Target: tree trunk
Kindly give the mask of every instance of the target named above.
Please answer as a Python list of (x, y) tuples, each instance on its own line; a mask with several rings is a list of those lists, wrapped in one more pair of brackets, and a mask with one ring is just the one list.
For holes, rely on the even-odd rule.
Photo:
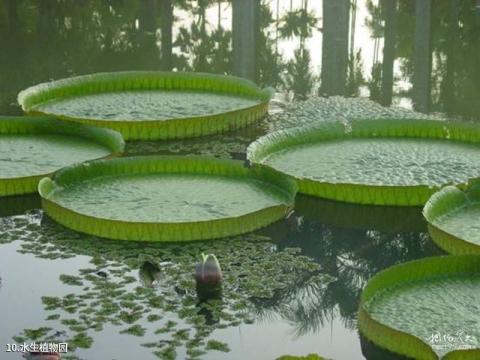
[(222, 2), (223, 1), (219, 0), (217, 2), (218, 21), (217, 28), (219, 32), (221, 29), (221, 24), (222, 10), (221, 8)]
[(321, 94), (328, 95), (344, 95), (346, 88), (346, 81), (348, 61), (348, 53), (349, 49), (348, 44), (349, 24), (350, 0), (323, 0), (323, 33), (321, 83)]
[(455, 79), (456, 57), (456, 42), (458, 38), (459, 8), (459, 4), (458, 0), (449, 0), (449, 16), (447, 44), (446, 74), (443, 86), (443, 98), (445, 105), (445, 111), (449, 114), (453, 113), (455, 108)]
[(413, 102), (415, 110), (422, 112), (428, 112), (430, 107), (431, 68), (432, 57), (431, 44), (431, 12), (432, 0), (416, 0), (415, 10), (416, 12), (414, 50), (414, 64), (413, 87)]
[(167, 70), (167, 71), (172, 69), (172, 38), (173, 16), (173, 7), (172, 0), (160, 0), (161, 24), (161, 66), (162, 70)]
[(255, 78), (255, 53), (256, 25), (255, 14), (258, 0), (232, 0), (232, 35), (233, 57), (233, 73), (238, 76), (254, 80)]
[(357, 0), (353, 0), (352, 3), (351, 25), (350, 30), (350, 45), (349, 43), (350, 49), (350, 56), (353, 57), (355, 56), (355, 37), (356, 25), (357, 11), (358, 3), (357, 5)]
[(393, 88), (393, 70), (395, 57), (396, 39), (396, 22), (397, 0), (384, 0), (385, 14), (385, 30), (383, 54), (382, 73), (382, 90), (381, 103), (385, 106), (390, 106), (392, 102)]
[(38, 10), (37, 31), (39, 43), (43, 48), (51, 44), (53, 30), (54, 14), (54, 0), (43, 0), (38, 3)]
[(143, 64), (140, 66), (150, 69), (154, 69), (158, 68), (159, 54), (156, 44), (156, 37), (155, 33), (157, 27), (155, 13), (156, 15), (156, 0), (140, 0), (138, 6), (138, 42), (139, 52), (137, 52), (138, 57), (137, 64)]
[(151, 32), (149, 33), (155, 32), (156, 28), (156, 23), (155, 19), (156, 7), (155, 0), (140, 0), (139, 7), (139, 13), (138, 17), (139, 21), (139, 31), (144, 32)]

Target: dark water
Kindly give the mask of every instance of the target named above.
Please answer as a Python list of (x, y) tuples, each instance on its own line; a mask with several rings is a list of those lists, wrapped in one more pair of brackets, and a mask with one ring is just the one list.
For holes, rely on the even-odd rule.
[[(178, 270), (166, 264), (167, 282), (155, 291), (165, 293), (166, 304), (152, 313), (176, 322), (178, 328), (194, 328), (175, 303), (189, 303), (190, 271), (199, 252), (216, 252), (226, 274), (241, 274), (238, 290), (233, 284), (224, 291), (223, 315), (244, 297), (249, 318), (239, 324), (215, 320), (215, 310), (195, 307), (208, 324), (200, 328), (202, 341), (213, 339), (228, 344), (229, 352), (210, 350), (197, 358), (210, 359), (273, 359), (281, 355), (317, 353), (331, 359), (387, 359), (391, 357), (359, 338), (355, 321), (360, 293), (370, 277), (390, 265), (439, 253), (427, 234), (419, 209), (362, 207), (299, 196), (295, 215), (256, 233), (264, 238), (244, 239), (247, 245), (228, 239), (197, 245), (176, 246), (119, 243), (79, 235), (65, 230), (42, 215), (37, 196), (0, 199), (0, 334), (1, 358), (20, 358), (19, 354), (3, 354), (5, 344), (19, 340), (40, 340), (46, 336), (24, 331), (48, 326), (52, 341), (67, 339), (79, 346), (75, 354), (84, 359), (174, 358), (172, 352), (154, 353), (171, 345), (178, 359), (193, 357), (183, 340), (172, 345), (172, 332), (153, 333), (158, 327), (155, 321), (131, 318), (139, 305), (145, 312), (152, 309), (137, 300), (136, 286), (142, 286), (139, 265), (152, 254), (156, 261), (178, 263)], [(349, 8), (347, 2), (332, 0), (323, 5), (321, 1), (262, 1), (251, 9), (235, 8), (232, 34), (232, 4), (220, 1), (114, 1), (3, 0), (0, 4), (0, 114), (21, 114), (15, 99), (19, 90), (40, 82), (90, 72), (139, 69), (190, 70), (244, 75), (299, 100), (311, 94), (365, 96), (382, 103), (411, 106), (421, 111), (439, 111), (464, 118), (480, 118), (480, 7), (477, 1), (442, 0), (424, 1), (389, 1), (380, 7), (377, 1), (351, 1), (356, 6)], [(265, 130), (260, 126), (221, 136), (167, 143), (141, 142), (128, 144), (128, 153), (197, 153), (244, 159), (244, 147)], [(303, 259), (302, 254), (309, 258), (305, 263), (319, 264), (320, 269), (300, 271), (265, 295), (247, 281), (274, 282), (279, 260)], [(114, 299), (109, 285), (122, 283), (121, 294), (134, 295), (135, 299), (126, 298), (123, 310), (108, 316), (94, 311)], [(90, 291), (73, 284), (61, 274), (80, 277), (86, 287), (95, 289), (88, 301), (78, 297)], [(139, 324), (147, 329), (143, 336), (121, 333), (127, 325)], [(61, 309), (50, 309), (41, 297), (57, 297), (65, 299)], [(85, 268), (107, 273), (106, 284), (98, 285), (103, 273), (91, 278)], [(141, 345), (161, 339), (165, 343), (152, 348)], [(256, 264), (267, 275), (255, 274), (255, 267), (246, 264)], [(83, 317), (82, 324), (72, 324), (68, 319)], [(293, 257), (288, 254), (291, 248), (299, 249)], [(249, 23), (255, 30), (249, 35)]]

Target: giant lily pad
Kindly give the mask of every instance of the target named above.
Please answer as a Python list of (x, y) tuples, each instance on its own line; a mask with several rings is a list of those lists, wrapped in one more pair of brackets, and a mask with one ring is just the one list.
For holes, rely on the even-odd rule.
[(57, 117), (114, 129), (122, 133), (125, 139), (164, 139), (193, 137), (223, 132), (244, 127), (265, 115), (271, 94), (270, 90), (261, 90), (253, 83), (244, 79), (228, 76), (198, 73), (168, 72), (118, 72), (116, 73), (101, 73), (74, 77), (41, 84), (29, 88), (19, 93), (18, 100), (23, 109), (29, 113), (53, 115)]
[(350, 123), (328, 122), (309, 128), (299, 128), (281, 131), (264, 136), (249, 146), (247, 157), (251, 162), (264, 164), (293, 177), (297, 180), (300, 192), (324, 198), (362, 204), (416, 206), (424, 204), (432, 193), (447, 184), (461, 184), (480, 176), (480, 126), (470, 123), (451, 123), (433, 120), (355, 120)]
[(464, 191), (452, 186), (448, 186), (442, 189), (431, 197), (425, 206), (423, 212), (424, 216), (429, 223), (429, 231), (434, 242), (445, 251), (454, 254), (480, 254), (480, 183), (475, 182)]
[(368, 340), (383, 348), (410, 358), (421, 359), (480, 359), (480, 313), (477, 306), (480, 295), (480, 257), (476, 255), (460, 255), (456, 256), (435, 257), (414, 261), (392, 267), (374, 276), (368, 283), (362, 294), (358, 320), (359, 329)]
[(52, 179), (48, 178), (42, 179), (39, 188), (44, 209), (48, 215), (60, 223), (75, 230), (98, 236), (116, 239), (166, 241), (195, 240), (228, 236), (248, 232), (280, 219), (293, 205), (296, 187), (294, 182), (278, 173), (267, 168), (246, 169), (241, 162), (202, 157), (160, 156), (143, 156), (78, 164), (62, 170)]
[(119, 133), (105, 129), (101, 129), (79, 124), (72, 124), (47, 118), (15, 117), (0, 117), (0, 196), (16, 195), (36, 192), (39, 180), (65, 166), (78, 162), (105, 157), (123, 152), (124, 143)]

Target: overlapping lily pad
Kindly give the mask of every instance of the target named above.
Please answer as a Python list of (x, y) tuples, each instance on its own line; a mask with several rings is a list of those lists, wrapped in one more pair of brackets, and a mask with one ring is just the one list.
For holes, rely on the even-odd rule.
[(259, 89), (254, 83), (244, 79), (228, 76), (201, 73), (132, 71), (130, 72), (102, 73), (74, 77), (36, 85), (21, 92), (18, 97), (19, 103), (27, 113), (47, 114), (62, 118), (114, 129), (122, 133), (125, 139), (165, 139), (195, 137), (223, 132), (244, 127), (261, 118), (266, 114), (271, 91)]
[(366, 338), (383, 348), (410, 358), (421, 359), (480, 359), (480, 317), (477, 304), (480, 296), (480, 257), (476, 255), (460, 255), (456, 256), (434, 257), (394, 266), (374, 276), (369, 282), (363, 292), (358, 317), (358, 327)]
[(160, 156), (144, 156), (92, 162), (72, 166), (61, 171), (53, 179), (45, 178), (40, 182), (39, 191), (43, 199), (43, 206), (48, 215), (60, 223), (75, 230), (107, 238), (133, 240), (173, 241), (196, 240), (228, 236), (248, 232), (267, 225), (283, 217), (293, 205), (296, 187), (292, 180), (268, 168), (246, 169), (241, 162), (202, 157)]
[(416, 206), (424, 204), (432, 193), (447, 184), (461, 184), (480, 176), (480, 126), (472, 123), (451, 123), (433, 120), (412, 120), (377, 119), (373, 120), (355, 120), (349, 123), (327, 122), (313, 127), (290, 129), (270, 134), (261, 138), (249, 146), (247, 157), (251, 162), (265, 164), (295, 178), (299, 185), (300, 192), (324, 198), (362, 204)]
[(423, 212), (424, 216), (429, 223), (429, 231), (432, 238), (437, 245), (449, 253), (456, 254), (476, 254), (480, 255), (480, 183), (476, 181), (463, 191), (453, 186), (448, 186), (442, 189), (431, 197), (425, 206)]
[(101, 129), (79, 124), (72, 124), (48, 118), (16, 117), (0, 117), (0, 196), (27, 194), (36, 192), (38, 183), (40, 179), (53, 173), (63, 167), (78, 162), (106, 157), (123, 152), (124, 147), (124, 141), (119, 133), (106, 129)]

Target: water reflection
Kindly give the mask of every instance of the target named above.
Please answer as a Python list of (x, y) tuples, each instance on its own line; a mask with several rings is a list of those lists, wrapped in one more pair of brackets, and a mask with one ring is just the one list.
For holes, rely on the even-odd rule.
[(451, 114), (479, 118), (480, 73), (477, 68), (480, 58), (480, 18), (476, 1), (440, 0), (431, 7), (431, 0), (404, 1), (386, 1), (370, 0), (310, 2), (306, 0), (233, 1), (196, 0), (91, 1), (86, 3), (52, 0), (41, 0), (5, 1), (0, 4), (0, 41), (5, 55), (0, 58), (0, 113), (20, 113), (14, 101), (19, 90), (36, 83), (77, 74), (130, 69), (171, 69), (240, 74), (255, 79), (259, 84), (273, 86), (300, 99), (315, 92), (324, 95), (367, 95), (384, 104), (397, 103), (403, 98), (411, 98), (415, 107), (422, 111), (445, 111)]
[(4, 197), (0, 197), (0, 217), (4, 217), (18, 215), (22, 214), (29, 210), (37, 209), (41, 208), (41, 201), (40, 197), (36, 194), (29, 195), (12, 196)]
[[(151, 319), (163, 318), (162, 312), (202, 317), (209, 328), (208, 333), (225, 326), (224, 319), (230, 319), (230, 326), (238, 326), (239, 319), (227, 314), (233, 310), (239, 316), (248, 316), (245, 321), (249, 324), (267, 322), (273, 324), (283, 321), (289, 323), (296, 338), (322, 332), (334, 322), (353, 332), (356, 328), (355, 319), (361, 292), (369, 278), (382, 269), (397, 263), (440, 253), (429, 239), (417, 208), (382, 208), (359, 206), (300, 196), (297, 202), (297, 211), (287, 219), (271, 226), (258, 235), (221, 241), (194, 243), (187, 247), (183, 244), (163, 245), (108, 241), (86, 236), (67, 230), (35, 212), (26, 216), (2, 218), (3, 242), (20, 240), (21, 252), (33, 254), (41, 258), (58, 259), (81, 255), (92, 256), (92, 267), (68, 273), (59, 277), (65, 286), (93, 286), (88, 296), (92, 299), (110, 299), (112, 291), (121, 291), (125, 304), (135, 309), (134, 303), (148, 305), (145, 310)], [(198, 303), (192, 271), (199, 253), (206, 250), (215, 252), (225, 268), (225, 291), (221, 302)], [(116, 324), (117, 315), (105, 317), (106, 312), (112, 311), (104, 301), (105, 308), (95, 310), (83, 304), (83, 296), (65, 297), (65, 304), (79, 303), (78, 309), (64, 308), (87, 316), (91, 310), (96, 317), (87, 317), (100, 329), (110, 322)], [(46, 310), (59, 302), (44, 293)], [(368, 350), (363, 344), (365, 357), (374, 358), (367, 354), (379, 351), (370, 344)], [(140, 312), (133, 322), (126, 322), (131, 326), (142, 318)], [(143, 288), (131, 287), (132, 281), (143, 284)], [(175, 330), (166, 323), (166, 334)], [(100, 271), (109, 274), (108, 278), (97, 275)], [(292, 252), (291, 248), (299, 248), (299, 253)], [(354, 220), (351, 227), (346, 219)]]
[(340, 318), (346, 328), (354, 329), (359, 300), (362, 290), (366, 283), (375, 273), (392, 265), (427, 256), (442, 254), (430, 239), (419, 208), (361, 206), (324, 200), (306, 196), (298, 196), (296, 203), (295, 217), (298, 221), (285, 221), (265, 231), (278, 241), (277, 245), (280, 250), (287, 247), (299, 247), (302, 254), (314, 259), (321, 267), (321, 273), (330, 276), (332, 280), (328, 282), (322, 281), (319, 288), (312, 279), (316, 274), (310, 274), (308, 279), (299, 279), (294, 288), (285, 289), (263, 304), (269, 311), (273, 310), (294, 324), (298, 335), (311, 331), (317, 331), (334, 318)]
[[(20, 251), (49, 259), (88, 255), (100, 264), (95, 267), (94, 277), (81, 273), (95, 288), (93, 296), (107, 301), (112, 294), (103, 288), (106, 279), (114, 278), (127, 284), (141, 276), (146, 293), (158, 284), (164, 291), (165, 304), (151, 302), (172, 312), (187, 311), (203, 316), (208, 326), (223, 326), (218, 314), (226, 316), (234, 303), (248, 308), (248, 322), (261, 320), (290, 322), (297, 336), (315, 333), (339, 319), (345, 329), (354, 329), (359, 297), (366, 281), (377, 272), (393, 264), (440, 253), (430, 240), (418, 208), (385, 208), (350, 205), (299, 196), (294, 215), (262, 231), (269, 239), (238, 239), (192, 245), (188, 250), (178, 245), (161, 246), (105, 241), (70, 232), (46, 218), (38, 225), (38, 213), (17, 219), (12, 216), (40, 206), (38, 196), (0, 198), (0, 217), (4, 219), (0, 243), (22, 239)], [(480, 14), (475, 1), (439, 0), (432, 9), (416, 7), (421, 1), (312, 1), (262, 0), (242, 25), (255, 23), (254, 62), (242, 63), (259, 84), (270, 85), (299, 99), (314, 93), (325, 95), (339, 94), (351, 96), (366, 95), (384, 104), (395, 103), (401, 98), (415, 98), (415, 105), (424, 109), (475, 118), (480, 117), (480, 70)], [(17, 91), (35, 83), (74, 74), (129, 69), (168, 69), (235, 73), (234, 56), (232, 26), (232, 3), (225, 1), (146, 0), (141, 1), (5, 0), (0, 3), (0, 41), (2, 45), (0, 60), (0, 113), (21, 113), (15, 102)], [(175, 142), (147, 142), (129, 144), (129, 153), (194, 153), (243, 158), (246, 145), (265, 130), (252, 127), (234, 134)], [(223, 302), (206, 306), (196, 304), (190, 266), (202, 250), (221, 254), (228, 278)], [(174, 259), (183, 266), (184, 274), (168, 264), (166, 271), (173, 286), (162, 280), (154, 267), (146, 264), (158, 264), (159, 258), (166, 263)], [(426, 16), (421, 12), (430, 11), (430, 44), (424, 45), (426, 34), (415, 30), (415, 16)], [(389, 359), (384, 353), (362, 340), (362, 351), (368, 359)], [(420, 50), (431, 52), (431, 64), (414, 65)], [(110, 318), (99, 312), (97, 318), (87, 318), (100, 327), (104, 323), (118, 321), (118, 316)], [(262, 271), (268, 273), (275, 285), (262, 288), (263, 273), (258, 272), (260, 261)], [(288, 248), (300, 248), (300, 254), (313, 258), (314, 263), (288, 253)], [(241, 55), (251, 44), (252, 36), (244, 34), (248, 44), (240, 45)], [(117, 276), (111, 264), (115, 260), (124, 273)], [(125, 301), (131, 301), (131, 289), (125, 284)], [(229, 326), (238, 326), (238, 319), (228, 319)], [(295, 270), (306, 263), (313, 268)], [(174, 331), (166, 326), (165, 332), (170, 335)], [(240, 293), (241, 299), (229, 301)], [(322, 51), (319, 45), (323, 35)]]
[(409, 360), (406, 357), (396, 354), (390, 352), (384, 349), (378, 347), (374, 344), (365, 338), (364, 336), (360, 335), (361, 350), (363, 355), (369, 360)]

